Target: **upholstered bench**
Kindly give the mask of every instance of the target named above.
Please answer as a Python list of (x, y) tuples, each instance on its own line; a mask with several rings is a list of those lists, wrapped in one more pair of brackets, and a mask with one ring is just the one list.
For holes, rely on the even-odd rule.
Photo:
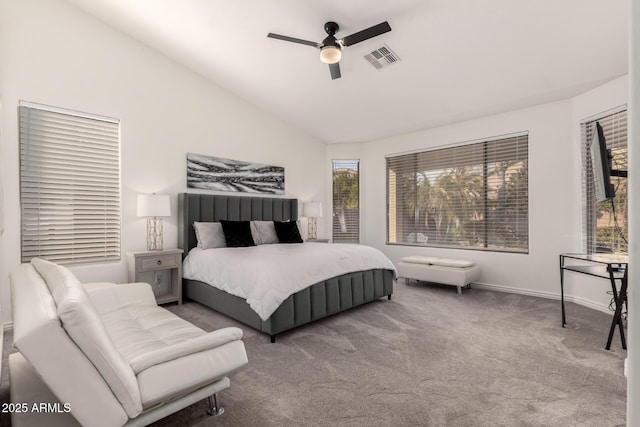
[(397, 265), (398, 277), (404, 277), (407, 281), (411, 279), (457, 286), (458, 295), (462, 293), (462, 287), (468, 285), (479, 278), (480, 272), (480, 267), (471, 261), (464, 260), (432, 257), (416, 256), (410, 256), (401, 259)]

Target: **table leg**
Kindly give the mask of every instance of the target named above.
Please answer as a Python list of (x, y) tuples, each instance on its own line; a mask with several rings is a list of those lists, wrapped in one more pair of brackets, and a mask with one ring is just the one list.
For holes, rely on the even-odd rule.
[(622, 348), (626, 350), (626, 341), (624, 331), (624, 326), (622, 320), (622, 315), (621, 315), (624, 302), (626, 298), (627, 282), (627, 274), (628, 266), (625, 270), (622, 280), (620, 291), (618, 294), (615, 282), (612, 266), (609, 264), (609, 273), (612, 289), (615, 307), (614, 317), (613, 317), (607, 342), (606, 349), (610, 350), (611, 343), (615, 332), (615, 327), (618, 325), (620, 332)]
[(625, 270), (622, 281), (620, 291), (618, 297), (619, 307), (616, 307), (616, 313), (614, 315), (617, 319), (621, 337), (621, 344), (623, 349), (627, 349), (622, 316), (622, 310), (626, 303), (627, 289), (627, 271)]

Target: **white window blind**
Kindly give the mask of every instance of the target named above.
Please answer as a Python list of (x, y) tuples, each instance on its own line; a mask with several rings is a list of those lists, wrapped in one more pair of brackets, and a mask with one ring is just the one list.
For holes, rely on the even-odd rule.
[(521, 134), (492, 140), (387, 157), (388, 244), (417, 245), (522, 252), (528, 252), (528, 134)]
[(581, 151), (583, 167), (582, 182), (583, 208), (583, 220), (586, 251), (590, 253), (599, 252), (615, 252), (626, 253), (628, 249), (628, 222), (627, 197), (628, 179), (624, 177), (611, 176), (611, 181), (615, 189), (615, 199), (596, 203), (594, 178), (591, 165), (591, 154), (589, 149), (594, 139), (594, 123), (599, 122), (603, 129), (607, 147), (611, 152), (612, 159), (611, 164), (613, 170), (619, 170), (628, 171), (627, 138), (627, 110), (605, 113), (602, 117), (581, 122)]
[(342, 242), (359, 243), (360, 220), (359, 201), (359, 160), (334, 160), (332, 165), (333, 169), (333, 214), (332, 239), (334, 243)]
[(117, 120), (88, 115), (22, 102), (19, 107), (20, 145), (21, 246), (22, 263), (38, 257), (61, 263), (104, 261), (120, 259), (120, 177), (119, 124)]

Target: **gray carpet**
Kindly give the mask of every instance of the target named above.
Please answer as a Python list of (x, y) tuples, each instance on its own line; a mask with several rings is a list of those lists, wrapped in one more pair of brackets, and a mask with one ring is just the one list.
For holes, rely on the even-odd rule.
[[(573, 304), (567, 304), (567, 328), (560, 328), (560, 305), (558, 301), (471, 288), (459, 297), (452, 286), (398, 284), (391, 301), (384, 299), (278, 336), (277, 344), (270, 344), (267, 337), (193, 302), (166, 308), (206, 330), (233, 325), (242, 327), (249, 360), (248, 366), (231, 376), (231, 387), (219, 395), (226, 412), (221, 418), (205, 416), (206, 403), (200, 402), (158, 422), (153, 426), (310, 426), (333, 425), (356, 426), (613, 426), (625, 424), (626, 388), (623, 365), (626, 354), (617, 335), (610, 352), (604, 349), (612, 316)], [(0, 386), (0, 400), (8, 400), (6, 358), (11, 338), (10, 333), (5, 336), (3, 376)], [(0, 424), (9, 426), (7, 416), (0, 413)]]

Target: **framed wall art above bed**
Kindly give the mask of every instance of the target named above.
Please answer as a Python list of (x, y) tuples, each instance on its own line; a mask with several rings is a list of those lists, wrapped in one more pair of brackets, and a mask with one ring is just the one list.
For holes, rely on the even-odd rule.
[(187, 187), (208, 190), (226, 191), (269, 194), (280, 195), (284, 194), (285, 171), (283, 167), (240, 161), (189, 153), (187, 153)]

